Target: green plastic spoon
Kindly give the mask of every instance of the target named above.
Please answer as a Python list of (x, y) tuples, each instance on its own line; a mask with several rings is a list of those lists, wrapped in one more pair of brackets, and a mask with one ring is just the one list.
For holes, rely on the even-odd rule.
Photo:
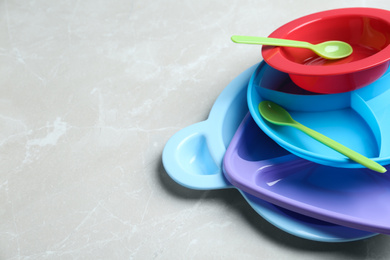
[(370, 169), (378, 172), (383, 173), (387, 171), (384, 167), (372, 160), (348, 148), (332, 139), (321, 134), (305, 126), (294, 120), (288, 112), (283, 108), (277, 104), (270, 101), (262, 101), (258, 106), (261, 116), (271, 123), (278, 125), (295, 127), (311, 137), (329, 147), (351, 159), (356, 162)]
[(310, 49), (318, 55), (326, 59), (339, 59), (344, 58), (350, 55), (353, 50), (351, 46), (347, 43), (340, 41), (328, 41), (317, 44), (312, 44), (307, 42), (301, 41), (291, 40), (272, 38), (263, 37), (245, 36), (232, 36), (231, 40), (236, 43), (255, 44), (267, 45), (278, 46), (290, 47), (305, 48)]

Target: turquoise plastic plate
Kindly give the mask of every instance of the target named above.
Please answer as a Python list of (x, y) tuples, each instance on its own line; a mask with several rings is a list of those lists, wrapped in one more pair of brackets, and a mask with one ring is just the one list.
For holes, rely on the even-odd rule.
[(258, 67), (252, 77), (248, 86), (247, 99), (250, 113), (257, 124), (266, 134), (280, 145), (292, 153), (305, 159), (321, 164), (338, 167), (357, 168), (364, 167), (310, 137), (293, 127), (273, 125), (262, 118), (258, 110), (258, 104), (264, 100), (270, 100), (286, 108), (295, 120), (309, 127), (374, 160), (382, 165), (390, 164), (390, 76), (389, 70), (379, 79), (370, 85), (355, 91), (338, 94), (318, 94), (300, 90), (291, 80), (287, 74), (276, 70), (263, 62)]
[[(222, 160), (232, 138), (248, 111), (246, 100), (247, 87), (250, 78), (257, 66), (253, 66), (245, 71), (232, 81), (219, 96), (214, 105), (207, 120), (182, 129), (171, 137), (164, 148), (162, 159), (164, 167), (170, 177), (182, 186), (193, 189), (204, 190), (235, 188), (225, 179), (222, 169)], [(242, 195), (254, 210), (267, 221), (284, 231), (298, 237), (310, 240), (325, 242), (342, 242), (358, 240), (373, 236), (377, 234), (333, 224), (293, 212), (279, 207), (239, 190)]]

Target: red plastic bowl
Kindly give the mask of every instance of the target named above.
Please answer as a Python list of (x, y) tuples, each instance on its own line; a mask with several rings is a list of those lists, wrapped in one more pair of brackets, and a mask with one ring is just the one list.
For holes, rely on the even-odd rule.
[(340, 93), (354, 90), (365, 86), (373, 82), (385, 73), (390, 64), (390, 11), (372, 8), (343, 8), (315, 13), (292, 21), (275, 30), (269, 37), (306, 41), (314, 44), (330, 40), (338, 40), (348, 42), (353, 48), (353, 52), (349, 57), (338, 60), (326, 60), (318, 56), (310, 50), (297, 48), (265, 46), (262, 47), (262, 54), (265, 62), (276, 69), (289, 74), (294, 83), (306, 90), (318, 93)]

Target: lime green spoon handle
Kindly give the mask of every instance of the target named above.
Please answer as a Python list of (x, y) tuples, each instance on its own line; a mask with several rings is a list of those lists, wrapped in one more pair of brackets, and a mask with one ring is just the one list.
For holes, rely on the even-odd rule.
[(312, 44), (307, 42), (301, 41), (292, 40), (275, 38), (262, 37), (248, 36), (232, 36), (231, 38), (233, 42), (237, 43), (252, 44), (270, 45), (275, 46), (293, 47), (304, 48), (311, 48)]
[(328, 41), (317, 44), (312, 44), (308, 42), (302, 41), (291, 40), (274, 38), (263, 37), (247, 36), (240, 36), (236, 35), (231, 37), (231, 40), (236, 43), (269, 45), (289, 47), (306, 48), (311, 50), (321, 57), (328, 59), (338, 59), (346, 57), (350, 55), (353, 50), (351, 46), (347, 43), (340, 41)]
[(259, 105), (259, 109), (260, 113), (265, 119), (271, 123), (279, 125), (290, 126), (294, 127), (300, 130), (314, 139), (320, 142), (338, 152), (344, 155), (354, 161), (372, 170), (383, 173), (388, 170), (376, 162), (358, 153), (328, 137), (309, 128), (294, 120), (286, 110), (280, 106), (270, 101), (262, 101)]
[(326, 136), (297, 122), (292, 126), (300, 130), (314, 139), (320, 142), (338, 152), (344, 155), (354, 161), (366, 167), (375, 171), (383, 173), (387, 170), (382, 166), (374, 161), (366, 157), (361, 154), (356, 152), (345, 146)]

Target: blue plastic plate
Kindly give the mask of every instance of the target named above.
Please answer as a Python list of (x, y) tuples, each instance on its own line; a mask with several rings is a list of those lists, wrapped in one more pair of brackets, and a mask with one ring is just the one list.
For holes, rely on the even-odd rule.
[(317, 94), (301, 90), (293, 83), (287, 74), (276, 70), (263, 62), (257, 68), (250, 81), (248, 88), (247, 98), (249, 110), (254, 120), (265, 133), (280, 145), (295, 155), (317, 163), (336, 167), (359, 168), (364, 167), (306, 135), (293, 127), (273, 125), (262, 118), (258, 110), (258, 104), (264, 100), (270, 100), (286, 108), (295, 120), (374, 160), (382, 165), (390, 164), (390, 76), (389, 70), (379, 79), (370, 85), (355, 91), (338, 94)]
[[(246, 97), (248, 82), (256, 67), (254, 66), (245, 71), (232, 81), (219, 96), (214, 105), (207, 120), (182, 129), (170, 138), (163, 151), (163, 165), (169, 176), (182, 186), (193, 189), (204, 190), (235, 188), (225, 179), (222, 169), (222, 160), (232, 138), (248, 111)], [(325, 242), (343, 242), (364, 239), (377, 234), (333, 224), (296, 213), (279, 207), (239, 190), (242, 195), (255, 211), (269, 222), (282, 230), (295, 236), (311, 240)]]

